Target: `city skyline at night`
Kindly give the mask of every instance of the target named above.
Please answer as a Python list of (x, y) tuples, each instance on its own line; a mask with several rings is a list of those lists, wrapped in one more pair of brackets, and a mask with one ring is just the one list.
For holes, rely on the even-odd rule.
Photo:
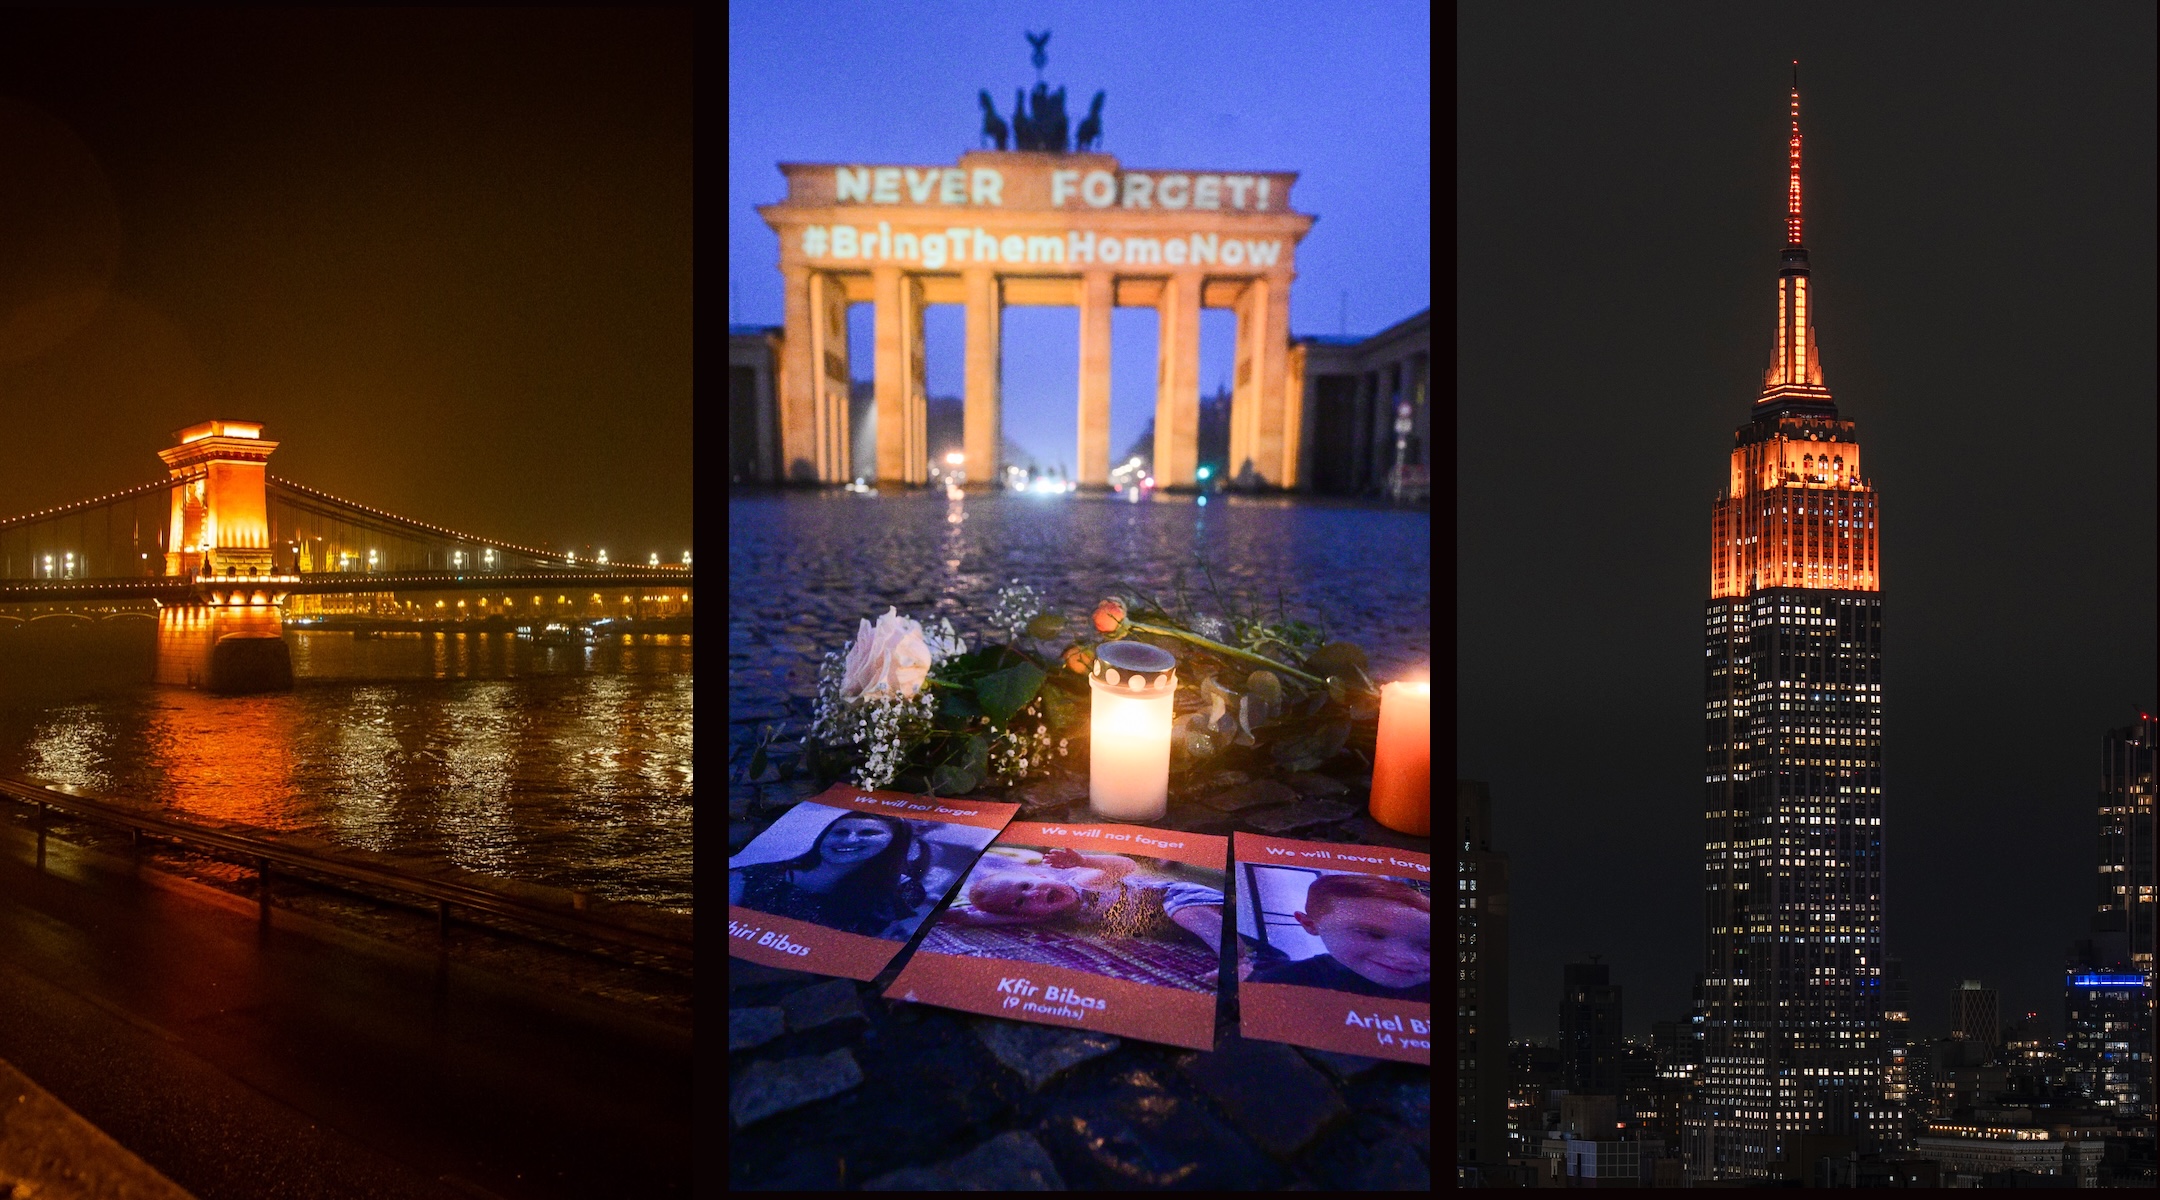
[[(1627, 992), (1630, 1036), (1689, 1016), (1704, 957), (1703, 868), (1704, 828), (1705, 777), (1784, 766), (1807, 775), (1806, 859), (1853, 859), (1853, 878), (1783, 869), (1801, 913), (1838, 912), (1824, 936), (1872, 938), (1865, 959), (1828, 964), (1864, 980), (1898, 956), (1913, 996), (1940, 996), (1968, 977), (2000, 989), (2003, 1009), (2061, 1022), (2065, 938), (2089, 923), (2097, 737), (2153, 703), (2154, 269), (2150, 11), (2123, 4), (2042, 16), (1997, 5), (1970, 23), (1820, 10), (1720, 23), (1693, 9), (1553, 24), (1492, 4), (1460, 15), (1457, 776), (1490, 786), (1493, 844), (1512, 859), (1510, 1037), (1552, 1037), (1563, 965), (1598, 953)], [(1698, 737), (1705, 705), (1789, 721), (1776, 763), (1755, 736)], [(1695, 663), (1758, 666), (1756, 622), (1792, 673), (1709, 694)], [(1807, 94), (1804, 215), (1790, 210), (1792, 60)], [(1798, 215), (1812, 263), (1767, 279), (1765, 235)], [(1778, 401), (1760, 438), (1723, 439), (1741, 390)], [(1931, 1001), (1912, 1008), (1911, 1038), (1938, 1037), (1946, 1013)], [(1555, 733), (1552, 688), (1590, 719)], [(1713, 506), (1713, 554), (1704, 562), (1703, 509)], [(1707, 575), (1716, 612), (1695, 624)], [(1728, 747), (1736, 769), (1701, 769)]]

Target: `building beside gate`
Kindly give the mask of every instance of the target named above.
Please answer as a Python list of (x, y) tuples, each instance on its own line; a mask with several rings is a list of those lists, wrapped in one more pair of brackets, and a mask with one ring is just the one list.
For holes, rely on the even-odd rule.
[(1302, 415), (1300, 487), (1317, 492), (1342, 495), (1421, 496), (1429, 486), (1430, 462), (1430, 309), (1415, 314), (1376, 334), (1367, 337), (1303, 336), (1292, 341), (1291, 376), (1300, 382)]

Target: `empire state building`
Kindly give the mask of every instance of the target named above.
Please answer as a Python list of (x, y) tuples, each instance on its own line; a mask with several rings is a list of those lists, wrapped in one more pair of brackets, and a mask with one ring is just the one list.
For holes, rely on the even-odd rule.
[(1746, 423), (1735, 430), (1728, 484), (1714, 503), (1706, 642), (1704, 1069), (1698, 1107), (1687, 1117), (1687, 1154), (1697, 1179), (1744, 1179), (1783, 1174), (1819, 1151), (1877, 1148), (1887, 1120), (1882, 1099), (1884, 912), (1879, 504), (1863, 466), (1854, 421), (1842, 419), (1824, 382), (1802, 220), (1799, 92), (1794, 68), (1785, 242), (1780, 258), (1773, 357)]

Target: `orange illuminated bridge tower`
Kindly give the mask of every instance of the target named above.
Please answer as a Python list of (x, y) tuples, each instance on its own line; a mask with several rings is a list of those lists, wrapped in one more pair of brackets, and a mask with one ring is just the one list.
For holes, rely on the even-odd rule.
[(166, 575), (270, 575), (274, 556), (270, 547), (266, 489), (266, 463), (279, 443), (264, 439), (260, 422), (212, 420), (176, 432), (176, 445), (159, 452), (174, 481), (170, 535), (166, 557)]
[(1881, 1097), (1883, 934), (1881, 588), (1878, 497), (1863, 470), (1854, 422), (1841, 417), (1824, 382), (1801, 206), (1799, 94), (1795, 64), (1788, 149), (1788, 182), (1772, 358), (1748, 421), (1735, 432), (1726, 487), (1714, 503), (1706, 635), (1704, 1082), (1699, 1106), (1686, 1116), (1685, 1156), (1696, 1179), (1765, 1179), (1796, 1160), (1802, 1135), (1849, 1137), (1857, 1150), (1879, 1145), (1891, 1119)]

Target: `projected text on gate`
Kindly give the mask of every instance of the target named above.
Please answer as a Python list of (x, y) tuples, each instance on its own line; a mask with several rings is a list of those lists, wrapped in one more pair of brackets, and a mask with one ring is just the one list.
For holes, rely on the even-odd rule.
[(1115, 265), (1220, 266), (1262, 268), (1276, 266), (1283, 246), (1279, 239), (1225, 237), (1212, 232), (1169, 237), (1123, 236), (1072, 229), (1059, 234), (996, 233), (979, 227), (954, 226), (941, 230), (896, 230), (882, 220), (874, 227), (808, 225), (803, 229), (800, 248), (805, 258), (823, 260), (866, 260), (917, 264), (934, 271), (952, 264)]
[(777, 235), (788, 317), (779, 340), (779, 434), (791, 481), (843, 483), (852, 470), (855, 376), (846, 336), (849, 305), (874, 305), (873, 404), (877, 479), (907, 486), (929, 479), (923, 312), (934, 304), (966, 306), (963, 462), (968, 486), (989, 486), (1001, 468), (1003, 313), (1015, 305), (1071, 306), (1078, 310), (1077, 483), (1109, 489), (1110, 312), (1117, 307), (1151, 307), (1157, 314), (1154, 478), (1164, 487), (1194, 487), (1198, 463), (1200, 310), (1227, 309), (1237, 318), (1229, 451), (1241, 487), (1294, 488), (1305, 430), (1301, 358), (1289, 338), (1289, 301), (1297, 248), (1315, 219), (1292, 208), (1295, 171), (1128, 170), (1108, 153), (965, 151), (952, 166), (784, 162), (785, 199), (757, 207)]

